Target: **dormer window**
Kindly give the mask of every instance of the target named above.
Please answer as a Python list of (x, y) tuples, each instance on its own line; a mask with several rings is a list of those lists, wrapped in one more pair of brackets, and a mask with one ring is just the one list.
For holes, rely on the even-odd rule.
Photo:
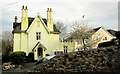
[(39, 26), (40, 25), (40, 21), (37, 21), (37, 25)]

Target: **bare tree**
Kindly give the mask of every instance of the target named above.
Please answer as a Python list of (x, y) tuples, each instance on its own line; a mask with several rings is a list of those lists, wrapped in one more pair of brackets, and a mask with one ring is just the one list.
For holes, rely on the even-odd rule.
[(57, 22), (56, 25), (57, 29), (61, 32), (59, 36), (60, 36), (60, 37), (61, 42), (66, 35), (67, 28), (65, 24), (61, 22)]
[(13, 36), (11, 32), (9, 31), (5, 31), (0, 35), (0, 39), (2, 40), (0, 40), (2, 44), (2, 48), (1, 46), (2, 52), (3, 57), (4, 55), (8, 55), (9, 52), (12, 51), (13, 43)]
[(77, 41), (78, 45), (80, 41), (82, 45), (83, 44), (82, 46), (85, 51), (86, 47), (88, 44), (87, 40), (89, 39), (94, 32), (93, 29), (90, 28), (82, 22), (83, 23), (79, 23), (75, 21), (73, 24), (73, 30), (70, 34), (70, 38), (71, 36), (73, 40), (75, 40), (76, 43)]

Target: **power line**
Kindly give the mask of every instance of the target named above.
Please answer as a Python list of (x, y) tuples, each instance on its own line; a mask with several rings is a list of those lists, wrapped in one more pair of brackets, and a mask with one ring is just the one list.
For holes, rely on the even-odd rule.
[(8, 6), (16, 4), (22, 1), (18, 1), (16, 2), (15, 2), (7, 4), (0, 6), (0, 7), (4, 7), (3, 8)]
[(87, 19), (95, 19), (93, 18), (97, 19), (94, 17), (99, 16), (101, 15), (102, 16), (109, 13), (115, 9), (119, 7), (116, 6), (115, 8), (105, 11), (106, 12), (101, 13), (89, 18)]

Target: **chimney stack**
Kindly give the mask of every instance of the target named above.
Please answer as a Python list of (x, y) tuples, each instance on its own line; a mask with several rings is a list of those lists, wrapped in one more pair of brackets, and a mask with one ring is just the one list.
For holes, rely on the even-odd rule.
[(22, 7), (22, 18), (24, 18), (24, 4)]
[(50, 11), (52, 11), (52, 8), (50, 8)]
[(27, 9), (27, 6), (24, 8)]
[(23, 4), (22, 9), (22, 18), (21, 25), (22, 23), (21, 27), (21, 31), (23, 31), (27, 30), (28, 26), (28, 10), (26, 5), (25, 8)]
[(49, 12), (49, 7), (48, 10)]
[[(28, 10), (26, 5), (25, 8), (25, 18), (28, 18)], [(28, 20), (27, 19), (27, 21), (28, 21)]]
[(24, 9), (24, 5), (23, 4), (22, 9)]
[(17, 23), (17, 16), (15, 16), (15, 23)]
[(47, 25), (49, 30), (53, 32), (53, 25), (52, 12), (52, 8), (48, 8), (47, 11)]

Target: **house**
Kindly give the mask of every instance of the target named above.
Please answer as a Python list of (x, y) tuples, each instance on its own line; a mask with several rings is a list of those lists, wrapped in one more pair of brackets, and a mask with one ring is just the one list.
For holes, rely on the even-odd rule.
[[(22, 51), (26, 52), (26, 56), (27, 55), (30, 53), (34, 53), (34, 59), (37, 60), (40, 58), (51, 55), (53, 55), (61, 53), (67, 53), (72, 52), (78, 50), (78, 48), (81, 48), (83, 44), (80, 44), (83, 42), (78, 43), (74, 41), (70, 41), (70, 37), (61, 42), (59, 39), (59, 36), (60, 32), (53, 23), (52, 13), (52, 9), (50, 8), (47, 9), (47, 19), (41, 17), (40, 14), (37, 14), (36, 17), (28, 17), (28, 10), (26, 5), (25, 9), (23, 5), (22, 10), (22, 15), (21, 22), (17, 22), (17, 16), (15, 16), (15, 22), (13, 24), (13, 30), (12, 32), (14, 36), (14, 42), (13, 51)], [(102, 27), (100, 27), (95, 29), (94, 28), (95, 32), (91, 37), (92, 37), (92, 47), (95, 48), (96, 48), (99, 43), (102, 42), (109, 41), (115, 37)], [(87, 38), (86, 41), (87, 43)]]
[[(87, 46), (89, 49), (89, 47), (93, 49), (97, 48), (99, 43), (106, 42), (112, 40), (114, 38), (116, 38), (115, 33), (113, 31), (109, 30), (108, 31), (106, 30), (102, 27), (98, 27), (98, 28), (93, 29), (93, 33), (94, 32), (91, 37), (92, 38), (86, 38), (84, 42)], [(82, 41), (81, 40), (79, 41), (74, 40), (74, 51), (83, 50), (84, 50), (84, 45)], [(68, 41), (72, 39), (72, 37), (68, 37), (68, 38), (63, 41)]]
[(99, 43), (110, 41), (115, 38), (116, 38), (115, 35), (111, 34), (110, 32), (106, 30), (102, 27), (99, 27), (94, 29), (95, 32), (92, 36), (92, 48), (97, 48)]
[(34, 59), (37, 60), (42, 57), (43, 57), (47, 56), (52, 55), (63, 52), (63, 53), (67, 53), (72, 51), (73, 47), (72, 48), (73, 42), (68, 43), (66, 42), (62, 42), (59, 40), (59, 36), (60, 32), (53, 23), (52, 13), (52, 9), (50, 8), (47, 9), (47, 19), (41, 17), (40, 14), (37, 14), (35, 18), (31, 17), (28, 17), (28, 10), (26, 5), (25, 9), (23, 5), (22, 10), (22, 17), (21, 22), (17, 22), (17, 16), (15, 16), (15, 22), (13, 24), (13, 30), (12, 32), (14, 36), (14, 41), (13, 52), (16, 51), (22, 51), (26, 52), (26, 56), (27, 55), (30, 53), (34, 53)]

